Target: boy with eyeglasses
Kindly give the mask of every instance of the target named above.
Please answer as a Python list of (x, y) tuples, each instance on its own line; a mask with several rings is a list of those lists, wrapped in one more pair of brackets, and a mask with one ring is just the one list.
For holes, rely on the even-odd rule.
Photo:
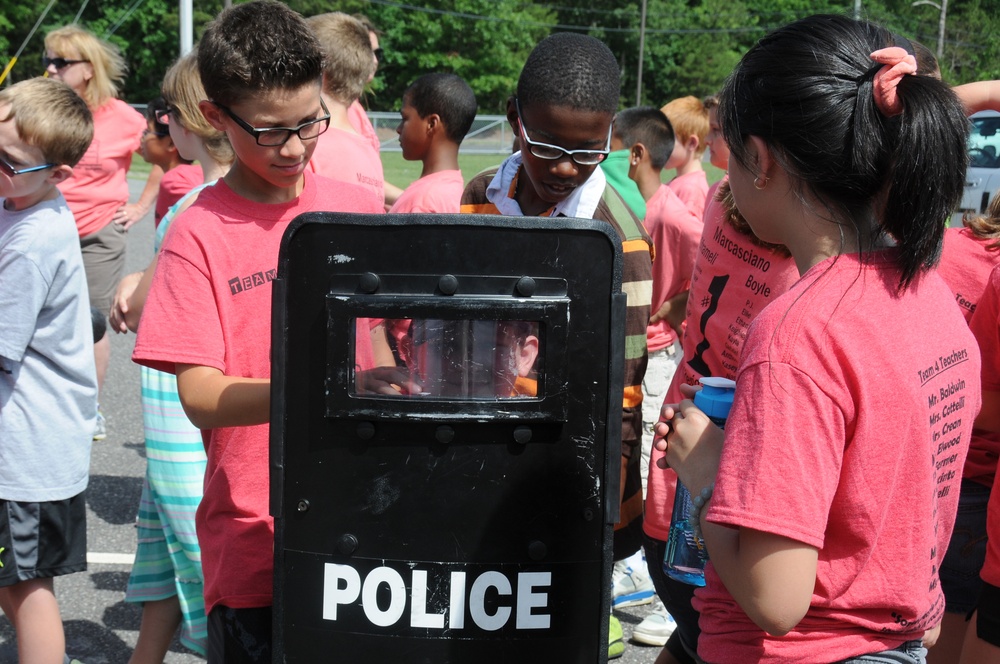
[(208, 99), (199, 104), (207, 122), (227, 135), (236, 157), (224, 179), (202, 191), (196, 202), (176, 219), (160, 251), (158, 265), (139, 328), (133, 359), (140, 364), (176, 374), (180, 399), (190, 420), (205, 432), (207, 458), (203, 500), (195, 518), (201, 547), (208, 621), (208, 663), (271, 662), (271, 615), (273, 576), (273, 521), (269, 515), (269, 466), (268, 447), (271, 289), (281, 238), (290, 221), (301, 212), (320, 210), (371, 213), (383, 211), (377, 196), (360, 186), (323, 179), (306, 170), (318, 137), (330, 122), (321, 102), (322, 55), (318, 42), (300, 15), (274, 0), (259, 0), (229, 7), (207, 26), (198, 49), (198, 69)]
[(17, 632), (19, 662), (64, 661), (65, 641), (53, 577), (86, 570), (86, 511), (84, 493), (88, 483), (91, 440), (96, 418), (97, 387), (88, 290), (74, 216), (56, 185), (68, 178), (93, 139), (93, 118), (85, 102), (65, 83), (36, 77), (0, 91), (0, 313), (0, 474), (0, 607)]
[[(622, 291), (628, 296), (625, 335), (625, 364), (622, 418), (621, 513), (615, 532), (614, 560), (623, 560), (640, 549), (642, 533), (642, 503), (639, 449), (642, 435), (641, 386), (647, 363), (646, 328), (650, 311), (652, 280), (651, 264), (652, 244), (641, 224), (598, 167), (610, 151), (612, 121), (619, 102), (620, 74), (616, 59), (607, 46), (593, 37), (572, 33), (555, 33), (539, 42), (528, 57), (519, 78), (516, 95), (508, 100), (507, 117), (522, 147), (498, 167), (475, 176), (463, 193), (461, 212), (515, 216), (560, 216), (597, 219), (611, 224), (621, 241), (624, 254)], [(618, 657), (624, 650), (620, 628), (613, 619), (609, 656)]]

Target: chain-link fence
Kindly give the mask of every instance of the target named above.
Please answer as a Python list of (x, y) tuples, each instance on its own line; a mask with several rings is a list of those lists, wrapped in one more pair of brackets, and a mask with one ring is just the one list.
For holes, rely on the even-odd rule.
[[(509, 154), (512, 150), (513, 133), (505, 116), (499, 115), (477, 115), (461, 146), (461, 153)], [(396, 129), (401, 117), (397, 112), (368, 112), (368, 116), (381, 142), (381, 151), (400, 151)]]

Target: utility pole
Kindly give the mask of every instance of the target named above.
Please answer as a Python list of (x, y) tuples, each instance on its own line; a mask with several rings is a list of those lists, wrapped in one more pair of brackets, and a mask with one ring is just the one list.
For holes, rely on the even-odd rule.
[(641, 105), (642, 79), (643, 69), (644, 46), (647, 8), (647, 0), (642, 0), (641, 11), (641, 18), (639, 44), (638, 65), (636, 91), (636, 106)]
[(936, 57), (940, 63), (943, 58), (943, 49), (946, 26), (947, 0), (941, 0), (940, 4), (931, 0), (917, 0), (916, 2), (912, 2), (911, 6), (915, 7), (919, 5), (929, 5), (939, 10), (939, 19), (938, 42)]
[(183, 56), (190, 52), (193, 47), (193, 0), (179, 0), (180, 45), (180, 55)]

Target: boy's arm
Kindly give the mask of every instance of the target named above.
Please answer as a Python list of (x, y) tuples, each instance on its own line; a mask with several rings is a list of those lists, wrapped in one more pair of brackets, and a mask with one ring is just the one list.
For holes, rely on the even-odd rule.
[(969, 115), (984, 110), (1000, 110), (1000, 79), (990, 81), (981, 81), (960, 85), (953, 88), (954, 92), (959, 96)]
[(670, 326), (679, 334), (680, 333), (682, 324), (685, 319), (689, 290), (684, 290), (664, 302), (659, 308), (650, 318), (650, 325), (665, 319)]
[(982, 394), (982, 408), (974, 423), (976, 427), (987, 431), (996, 432), (1000, 432), (1000, 391), (983, 389)]
[(191, 422), (200, 429), (210, 429), (222, 427), (245, 426), (263, 424), (269, 422), (270, 394), (270, 379), (262, 379), (227, 376), (216, 368), (198, 365), (176, 364), (178, 393), (185, 412)]

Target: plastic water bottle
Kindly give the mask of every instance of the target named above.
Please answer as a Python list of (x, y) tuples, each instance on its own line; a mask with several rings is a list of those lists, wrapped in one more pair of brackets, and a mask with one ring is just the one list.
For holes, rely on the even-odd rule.
[[(691, 585), (705, 586), (704, 567), (708, 557), (704, 541), (696, 537), (689, 520), (692, 498), (687, 488), (678, 481), (677, 483), (670, 527), (663, 565), (664, 572), (672, 579)], [(714, 377), (705, 377), (700, 379), (703, 388), (694, 395), (694, 404), (708, 416), (712, 422), (723, 429), (733, 402), (735, 382), (729, 379)]]

